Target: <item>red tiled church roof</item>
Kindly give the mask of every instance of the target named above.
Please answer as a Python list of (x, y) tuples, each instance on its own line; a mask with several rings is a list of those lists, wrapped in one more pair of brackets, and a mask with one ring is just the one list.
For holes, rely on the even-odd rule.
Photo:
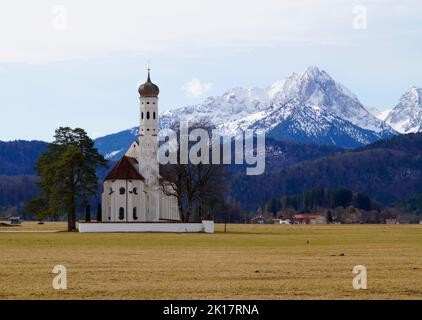
[(116, 164), (106, 177), (105, 180), (144, 180), (144, 177), (139, 173), (135, 167), (139, 162), (134, 158), (123, 156)]

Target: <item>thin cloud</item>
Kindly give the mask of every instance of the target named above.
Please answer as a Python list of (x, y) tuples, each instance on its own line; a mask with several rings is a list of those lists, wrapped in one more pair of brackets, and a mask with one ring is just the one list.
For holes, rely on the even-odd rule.
[(201, 82), (198, 78), (193, 78), (193, 79), (187, 82), (182, 86), (182, 90), (184, 91), (187, 96), (194, 97), (199, 97), (206, 93), (212, 86), (212, 83), (205, 83)]

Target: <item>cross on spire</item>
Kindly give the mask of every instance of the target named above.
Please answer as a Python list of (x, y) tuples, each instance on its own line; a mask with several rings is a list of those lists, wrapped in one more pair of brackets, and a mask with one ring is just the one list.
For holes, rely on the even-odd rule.
[(146, 80), (150, 82), (151, 81), (150, 78), (150, 69), (151, 71), (150, 64), (150, 60), (148, 60), (147, 63), (148, 79)]

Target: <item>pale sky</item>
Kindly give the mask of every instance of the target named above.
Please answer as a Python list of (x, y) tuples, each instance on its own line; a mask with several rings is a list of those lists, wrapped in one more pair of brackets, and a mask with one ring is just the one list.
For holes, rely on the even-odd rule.
[[(124, 0), (115, 1), (79, 0), (1, 0), (0, 6), (0, 140), (29, 139), (51, 140), (56, 126), (83, 127), (93, 138), (126, 129), (138, 123), (138, 99), (137, 88), (145, 79), (148, 60), (151, 66), (153, 81), (160, 86), (160, 111), (201, 102), (208, 96), (221, 94), (231, 87), (242, 86), (266, 87), (294, 72), (300, 72), (310, 65), (317, 65), (354, 92), (365, 105), (382, 109), (393, 107), (412, 84), (422, 88), (422, 2), (418, 0), (397, 1), (387, 0), (358, 1), (346, 0), (240, 0), (196, 0), (162, 1)], [(367, 12), (366, 29), (360, 19), (363, 7)]]

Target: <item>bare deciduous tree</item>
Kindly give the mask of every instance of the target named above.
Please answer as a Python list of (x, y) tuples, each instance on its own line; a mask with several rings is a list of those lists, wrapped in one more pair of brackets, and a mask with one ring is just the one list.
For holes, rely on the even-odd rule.
[[(178, 202), (178, 206), (182, 221), (189, 222), (192, 218), (194, 214), (194, 207), (197, 203), (198, 215), (199, 219), (210, 216), (210, 212), (207, 212), (207, 208), (211, 208), (210, 203), (221, 197), (226, 190), (228, 177), (225, 174), (225, 166), (217, 164), (212, 164), (200, 162), (198, 164), (194, 164), (190, 161), (186, 164), (181, 163), (180, 144), (180, 130), (177, 128), (171, 128), (177, 132), (178, 145), (177, 150), (177, 164), (160, 165), (161, 186), (163, 191), (166, 195), (175, 196)], [(191, 125), (190, 130), (198, 128), (204, 129), (211, 133), (212, 127), (205, 118)], [(212, 154), (211, 146), (208, 140), (208, 154)]]

